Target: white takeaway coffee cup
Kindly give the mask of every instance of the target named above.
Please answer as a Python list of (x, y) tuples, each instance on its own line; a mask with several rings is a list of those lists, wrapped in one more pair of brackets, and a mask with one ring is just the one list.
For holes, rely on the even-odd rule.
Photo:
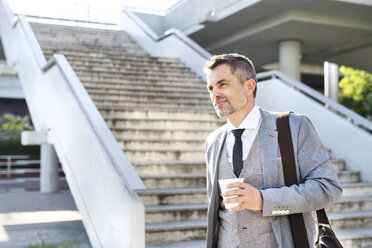
[[(227, 189), (226, 186), (231, 183), (236, 182), (244, 182), (244, 178), (234, 178), (232, 179), (222, 179), (218, 180), (221, 192), (223, 194), (228, 191), (233, 189), (235, 188), (231, 188)], [(231, 208), (236, 207), (240, 204), (238, 203), (225, 203), (226, 210)], [(224, 197), (224, 199), (236, 197), (238, 196), (231, 196), (229, 197)]]

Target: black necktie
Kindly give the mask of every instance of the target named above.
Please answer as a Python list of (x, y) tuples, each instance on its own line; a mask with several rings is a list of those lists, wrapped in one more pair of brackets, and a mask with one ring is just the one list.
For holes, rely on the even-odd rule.
[(238, 178), (243, 167), (242, 152), (242, 145), (241, 136), (245, 129), (236, 129), (232, 130), (232, 132), (235, 137), (235, 142), (233, 148), (233, 163), (234, 173)]

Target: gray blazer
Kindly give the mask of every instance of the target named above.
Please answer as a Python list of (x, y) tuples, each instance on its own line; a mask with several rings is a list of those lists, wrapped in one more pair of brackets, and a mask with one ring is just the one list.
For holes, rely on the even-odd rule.
[[(258, 134), (261, 140), (261, 146), (264, 188), (261, 192), (263, 197), (263, 209), (262, 213), (264, 217), (269, 217), (278, 246), (284, 248), (294, 247), (287, 214), (303, 213), (308, 236), (311, 248), (314, 244), (314, 238), (316, 233), (314, 221), (311, 211), (323, 208), (332, 204), (340, 197), (342, 190), (338, 180), (336, 172), (330, 162), (325, 148), (321, 142), (311, 122), (305, 115), (290, 114), (290, 124), (294, 150), (299, 185), (285, 186), (281, 158), (277, 139), (278, 135), (276, 125), (276, 113), (260, 109), (262, 116), (262, 122)], [(206, 141), (207, 190), (209, 199), (207, 237), (207, 248), (216, 247), (218, 228), (218, 212), (219, 204), (217, 167), (227, 134), (227, 127), (224, 125), (209, 135)]]

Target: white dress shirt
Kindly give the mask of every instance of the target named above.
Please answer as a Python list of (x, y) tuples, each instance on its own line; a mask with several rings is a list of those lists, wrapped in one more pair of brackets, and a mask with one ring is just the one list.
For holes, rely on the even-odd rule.
[(247, 157), (255, 139), (259, 129), (262, 120), (261, 113), (257, 105), (254, 106), (254, 107), (237, 128), (230, 123), (232, 122), (227, 121), (227, 127), (228, 131), (226, 139), (227, 151), (227, 157), (230, 164), (233, 169), (232, 160), (233, 146), (235, 142), (235, 137), (231, 131), (238, 128), (239, 129), (244, 128), (245, 130), (241, 136), (243, 152), (242, 156), (242, 160), (245, 161)]

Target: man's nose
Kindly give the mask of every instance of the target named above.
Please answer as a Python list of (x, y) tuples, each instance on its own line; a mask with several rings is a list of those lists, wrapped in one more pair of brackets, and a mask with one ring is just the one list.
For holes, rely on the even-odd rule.
[(221, 96), (220, 90), (219, 92), (216, 88), (216, 91), (215, 88), (211, 94), (212, 101), (213, 100), (214, 100)]

